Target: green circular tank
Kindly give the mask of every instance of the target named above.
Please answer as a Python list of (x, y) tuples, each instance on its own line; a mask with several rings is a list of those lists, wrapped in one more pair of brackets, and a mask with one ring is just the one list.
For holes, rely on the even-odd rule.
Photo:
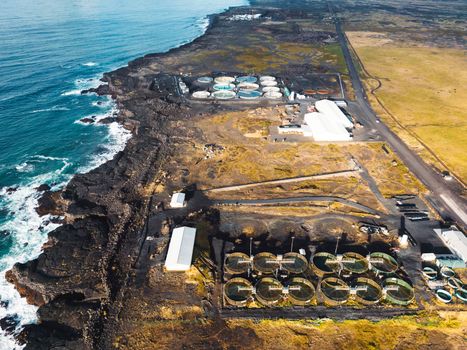
[(368, 270), (369, 266), (367, 259), (363, 256), (357, 253), (353, 252), (348, 252), (343, 254), (342, 261), (342, 265), (344, 270), (348, 272), (359, 274), (365, 273)]
[(348, 285), (342, 280), (338, 278), (334, 277), (329, 277), (322, 280), (319, 285), (319, 289), (323, 296), (326, 303), (332, 305), (337, 305), (346, 303), (348, 301), (350, 294), (350, 289)]
[(361, 303), (365, 305), (372, 305), (377, 303), (381, 300), (383, 296), (383, 292), (381, 286), (375, 281), (368, 278), (363, 277), (359, 277), (353, 282), (352, 287), (356, 289), (356, 300)]
[(279, 268), (280, 266), (276, 256), (274, 254), (266, 252), (256, 254), (253, 259), (253, 266), (255, 270), (263, 274), (271, 274)]
[(414, 290), (412, 286), (408, 283), (401, 279), (397, 278), (386, 278), (383, 283), (383, 287), (386, 293), (386, 299), (391, 303), (404, 306), (409, 304), (413, 301), (414, 297)]
[(226, 255), (224, 265), (225, 271), (231, 274), (240, 274), (247, 273), (250, 267), (251, 263), (250, 256), (240, 252), (237, 252)]
[(371, 269), (377, 273), (386, 274), (394, 273), (398, 268), (398, 264), (396, 260), (391, 256), (385, 253), (380, 252), (370, 253), (370, 263)]
[(334, 273), (339, 271), (339, 264), (335, 255), (325, 252), (321, 252), (314, 255), (312, 259), (312, 266), (313, 270), (318, 276), (322, 276), (328, 274)]

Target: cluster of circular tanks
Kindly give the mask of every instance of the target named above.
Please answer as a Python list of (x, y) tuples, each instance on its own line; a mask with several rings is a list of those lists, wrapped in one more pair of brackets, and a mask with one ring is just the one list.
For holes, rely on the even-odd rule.
[(250, 75), (246, 76), (233, 77), (227, 76), (222, 76), (214, 78), (206, 76), (198, 78), (197, 81), (198, 85), (204, 86), (206, 90), (196, 91), (191, 95), (194, 99), (207, 99), (212, 98), (220, 100), (228, 100), (237, 98), (248, 100), (253, 100), (262, 97), (270, 99), (280, 99), (283, 95), (275, 77), (271, 76), (262, 76), (258, 77)]
[[(254, 299), (264, 306), (271, 306), (285, 300), (295, 305), (306, 305), (310, 304), (318, 291), (326, 304), (333, 305), (345, 304), (353, 294), (355, 300), (364, 305), (373, 305), (384, 299), (392, 304), (401, 305), (408, 305), (414, 298), (414, 291), (412, 286), (404, 280), (394, 276), (399, 266), (396, 260), (390, 255), (383, 253), (372, 253), (366, 257), (354, 252), (349, 252), (338, 256), (324, 252), (315, 254), (309, 263), (304, 255), (292, 252), (277, 256), (268, 252), (259, 253), (252, 257), (242, 253), (236, 252), (226, 256), (224, 266), (226, 274), (233, 275), (249, 275), (253, 271), (258, 277), (255, 282), (251, 282), (246, 278), (236, 276), (227, 281), (224, 287), (224, 298), (230, 305), (243, 306)], [(382, 278), (381, 283), (361, 275), (370, 271)], [(279, 271), (287, 272), (288, 279), (282, 283), (277, 277)], [(342, 275), (349, 274), (355, 277), (349, 283), (338, 277)], [(318, 281), (316, 285), (310, 279), (312, 272)]]
[(425, 266), (422, 271), (424, 277), (429, 281), (438, 281), (442, 282), (443, 286), (436, 288), (435, 293), (437, 299), (441, 302), (447, 304), (452, 302), (456, 299), (461, 302), (466, 303), (467, 301), (467, 286), (457, 275), (454, 270), (446, 266), (443, 266), (439, 268), (436, 266)]

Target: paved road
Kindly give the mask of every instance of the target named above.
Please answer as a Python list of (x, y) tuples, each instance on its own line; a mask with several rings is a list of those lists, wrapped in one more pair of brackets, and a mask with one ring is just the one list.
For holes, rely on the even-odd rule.
[(216, 200), (212, 203), (219, 205), (256, 205), (279, 204), (298, 203), (303, 202), (307, 202), (318, 201), (327, 202), (331, 201), (334, 202), (338, 202), (365, 212), (370, 213), (376, 215), (383, 215), (374, 209), (353, 201), (344, 198), (332, 196), (303, 196), (301, 197), (281, 198), (267, 199), (245, 200)]
[(335, 24), (339, 42), (342, 48), (354, 90), (355, 90), (356, 102), (352, 103), (352, 107), (359, 111), (359, 115), (368, 128), (377, 130), (382, 137), (390, 146), (398, 156), (415, 176), (429, 189), (432, 194), (430, 197), (431, 202), (438, 210), (444, 219), (454, 219), (462, 228), (467, 229), (467, 203), (459, 194), (452, 191), (447, 185), (441, 175), (437, 173), (429, 166), (383, 123), (381, 123), (369, 103), (363, 86), (351, 56), (346, 37), (342, 30), (341, 24), (339, 19), (335, 17)]

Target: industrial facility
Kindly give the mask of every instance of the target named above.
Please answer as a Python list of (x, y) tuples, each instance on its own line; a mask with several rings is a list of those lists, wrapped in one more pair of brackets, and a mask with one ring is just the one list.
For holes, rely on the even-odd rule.
[(224, 303), (229, 306), (240, 307), (247, 307), (253, 303), (265, 307), (282, 307), (290, 305), (300, 306), (322, 304), (329, 306), (343, 305), (351, 300), (365, 306), (375, 305), (381, 302), (385, 302), (390, 305), (407, 306), (414, 300), (414, 290), (407, 278), (399, 273), (399, 265), (394, 257), (382, 252), (374, 252), (365, 256), (351, 251), (336, 255), (326, 252), (317, 252), (307, 259), (305, 254), (290, 252), (283, 254), (275, 255), (269, 252), (261, 252), (252, 256), (241, 252), (233, 252), (225, 256), (223, 268), (225, 282), (223, 286)]
[(193, 253), (194, 245), (196, 234), (196, 229), (190, 227), (185, 226), (179, 227), (173, 230), (165, 262), (165, 269), (168, 271), (185, 271), (189, 270), (191, 266)]

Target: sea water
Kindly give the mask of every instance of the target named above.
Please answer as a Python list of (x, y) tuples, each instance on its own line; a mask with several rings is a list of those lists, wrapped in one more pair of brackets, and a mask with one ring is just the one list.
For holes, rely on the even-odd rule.
[[(130, 60), (151, 52), (163, 52), (190, 41), (204, 32), (207, 24), (207, 15), (221, 11), (230, 6), (245, 5), (247, 0), (104, 0), (1, 0), (0, 5), (0, 302), (0, 319), (7, 317), (18, 323), (16, 333), (22, 325), (36, 321), (36, 307), (28, 305), (5, 279), (5, 273), (16, 262), (25, 262), (38, 256), (49, 232), (57, 227), (48, 217), (39, 217), (35, 211), (40, 194), (36, 188), (42, 184), (48, 184), (54, 189), (62, 188), (74, 174), (88, 171), (110, 159), (125, 146), (130, 134), (115, 123), (106, 126), (84, 124), (78, 121), (87, 116), (102, 118), (115, 112), (113, 103), (107, 98), (94, 95), (80, 95), (81, 90), (98, 86), (103, 72), (112, 70), (126, 64)], [(20, 348), (3, 330), (0, 334), (0, 350)]]

